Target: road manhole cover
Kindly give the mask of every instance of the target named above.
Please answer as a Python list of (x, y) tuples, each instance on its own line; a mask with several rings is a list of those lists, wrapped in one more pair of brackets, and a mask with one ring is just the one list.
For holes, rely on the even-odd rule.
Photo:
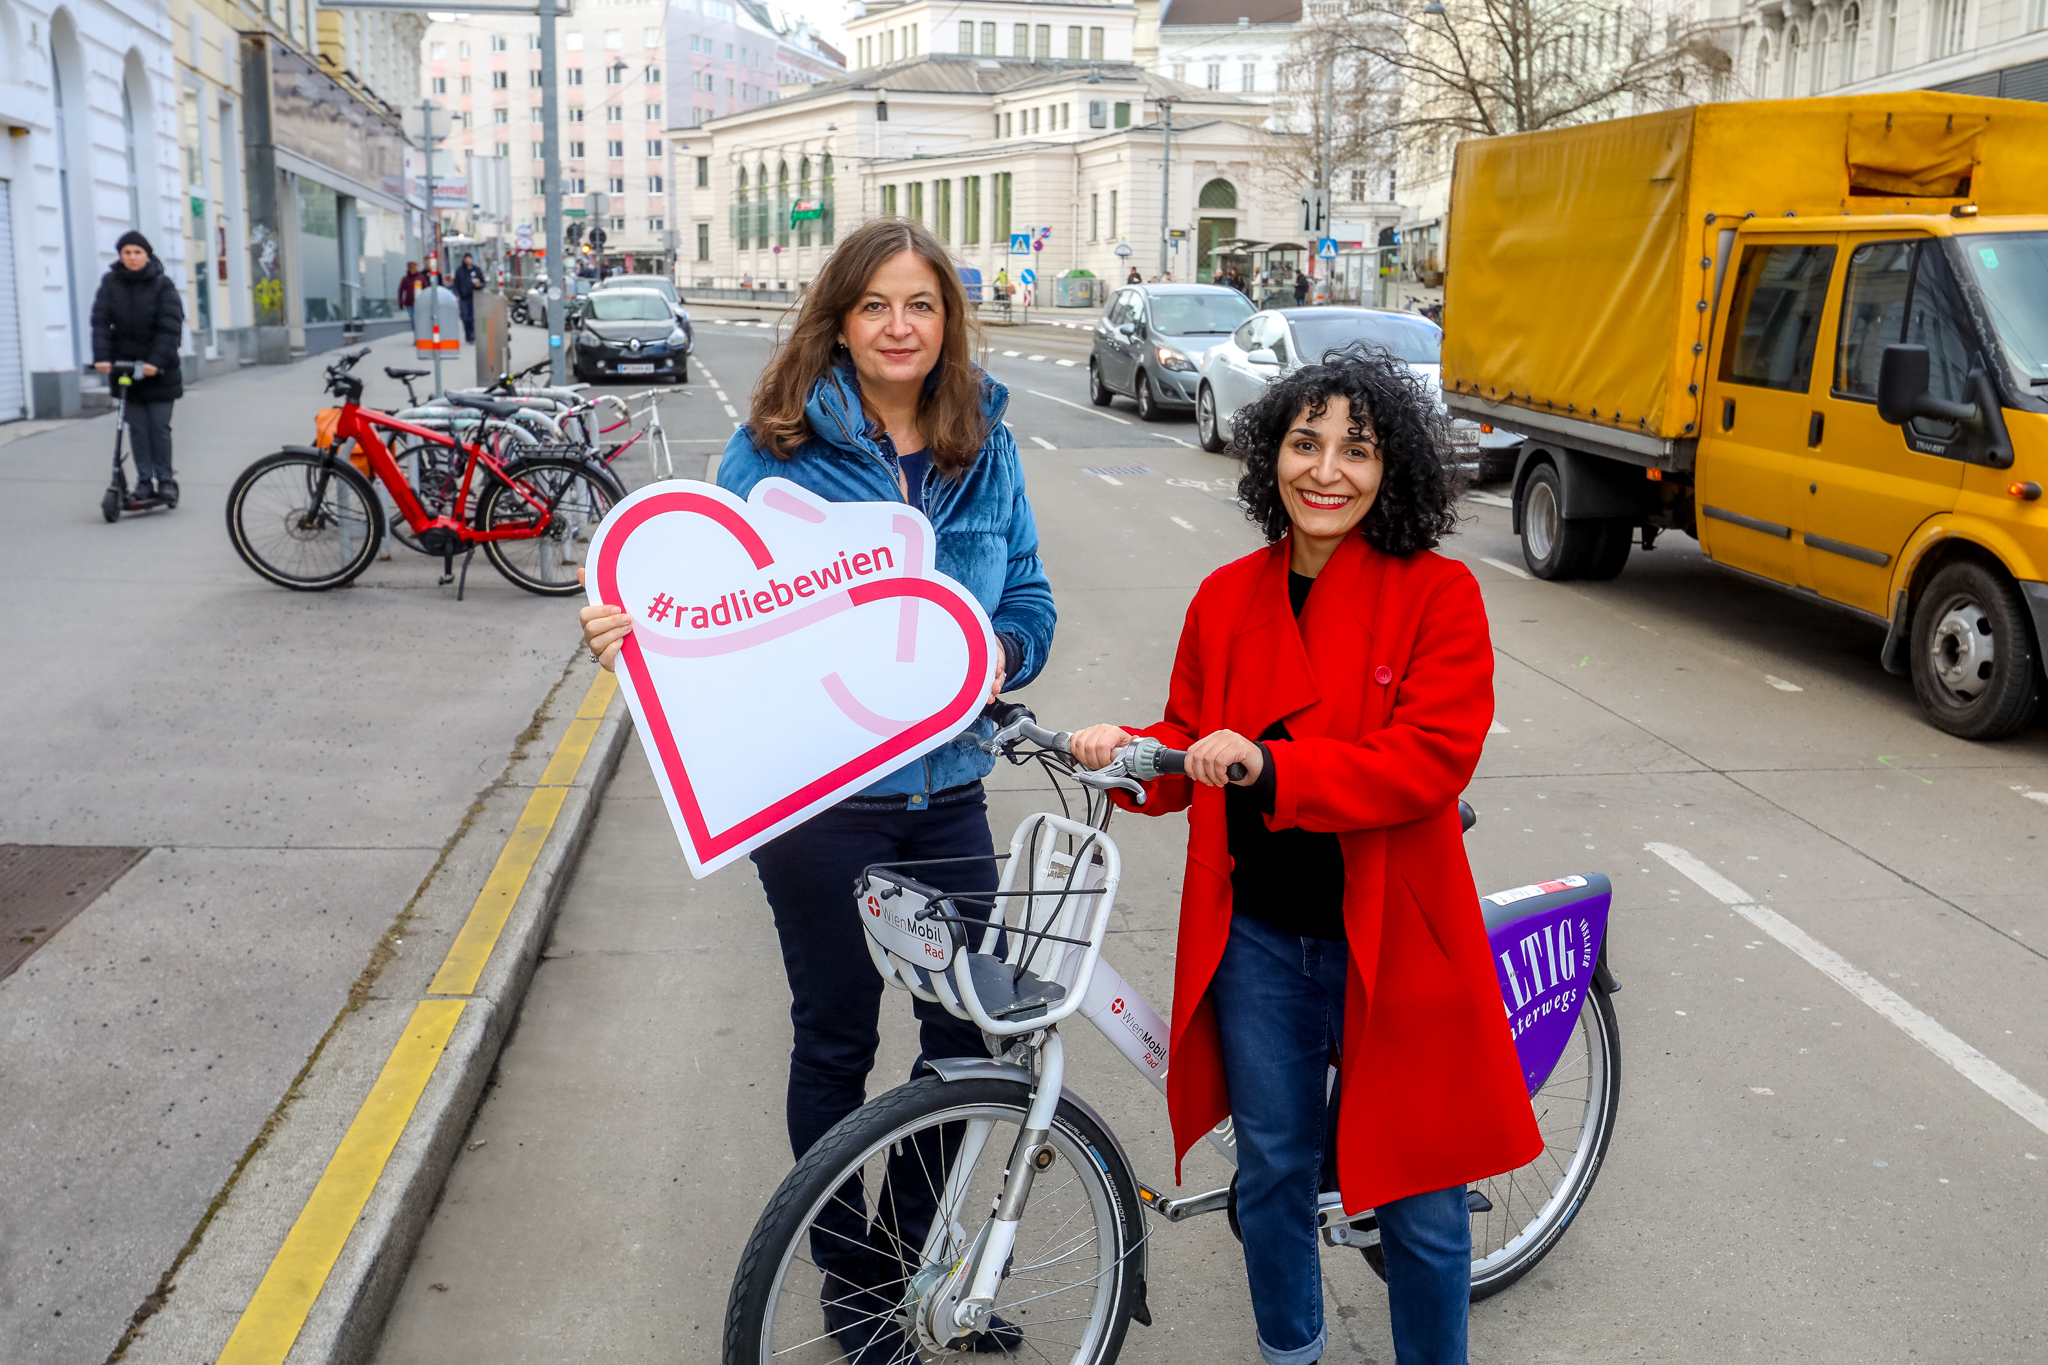
[(1133, 475), (1148, 475), (1154, 472), (1150, 468), (1140, 465), (1085, 468), (1082, 472), (1091, 475)]
[(5, 978), (69, 921), (96, 899), (149, 851), (145, 848), (58, 846), (0, 844), (0, 978)]

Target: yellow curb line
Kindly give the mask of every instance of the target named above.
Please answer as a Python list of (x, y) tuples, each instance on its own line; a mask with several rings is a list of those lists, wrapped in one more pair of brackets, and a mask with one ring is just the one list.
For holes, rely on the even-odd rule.
[[(283, 1365), (399, 1141), (468, 1002), (465, 998), (420, 1000), (375, 1082), (217, 1359), (216, 1365)], [(470, 997), (553, 828), (617, 687), (615, 675), (601, 671), (592, 683), (428, 990), (432, 996)]]

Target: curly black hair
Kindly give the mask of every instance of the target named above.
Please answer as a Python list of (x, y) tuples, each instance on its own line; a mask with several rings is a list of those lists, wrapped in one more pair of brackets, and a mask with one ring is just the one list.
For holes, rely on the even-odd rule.
[(1334, 397), (1347, 397), (1354, 420), (1369, 423), (1384, 465), (1379, 493), (1358, 529), (1367, 543), (1399, 558), (1436, 546), (1455, 526), (1454, 502), (1460, 490), (1457, 471), (1448, 457), (1448, 424), (1428, 387), (1407, 364), (1381, 348), (1355, 342), (1277, 380), (1257, 400), (1234, 415), (1231, 448), (1245, 463), (1237, 491), (1249, 518), (1272, 544), (1289, 532), (1290, 521), (1278, 487), (1277, 460), (1284, 438), (1305, 408), (1312, 420), (1321, 417)]

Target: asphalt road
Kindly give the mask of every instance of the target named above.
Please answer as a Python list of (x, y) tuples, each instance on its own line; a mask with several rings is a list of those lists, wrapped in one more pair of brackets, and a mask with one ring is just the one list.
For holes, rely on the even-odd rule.
[[(104, 1360), (189, 1240), (373, 962), (384, 939), (479, 799), (494, 785), (578, 646), (572, 604), (525, 594), (477, 559), (463, 600), (436, 582), (441, 564), (387, 542), (385, 556), (347, 591), (301, 595), (265, 585), (233, 553), (222, 518), (229, 484), (257, 456), (311, 438), (328, 356), (192, 386), (174, 414), (180, 508), (106, 525), (98, 510), (115, 434), (111, 416), (54, 425), (0, 444), (0, 534), (23, 568), (23, 586), (0, 610), (9, 655), (0, 676), (0, 843), (148, 848), (137, 867), (0, 983), (0, 1360), (10, 1365), (73, 1365)], [(361, 366), (372, 404), (403, 398), (381, 366), (411, 363), (406, 340), (385, 339)], [(515, 357), (543, 354), (541, 333), (517, 329)], [(667, 422), (680, 429), (691, 400), (673, 399)]]
[[(1558, 1249), (1520, 1285), (1474, 1310), (1472, 1360), (2040, 1361), (2048, 1356), (2039, 1285), (2047, 1220), (2048, 1025), (2040, 1013), (2048, 932), (2041, 835), (2048, 823), (2048, 731), (1974, 747), (1927, 728), (1905, 683), (1877, 666), (1878, 633), (1725, 577), (1675, 537), (1607, 584), (1550, 585), (1526, 578), (1500, 496), (1480, 490), (1445, 552), (1470, 563), (1486, 594), (1496, 644), (1498, 723), (1470, 795), (1481, 816), (1468, 844), (1482, 890), (1599, 869), (1617, 886), (1610, 944), (1624, 1046), (1620, 1125), (1598, 1187)], [(756, 877), (744, 862), (692, 883), (636, 744), (609, 794), (519, 1023), (386, 1331), (381, 1362), (714, 1359), (737, 1251), (788, 1164), (781, 1120), (789, 1000)], [(1056, 727), (1157, 716), (1183, 606), (1205, 572), (1257, 543), (1229, 496), (1235, 466), (1193, 448), (1188, 423), (1139, 424), (1128, 404), (1088, 409), (1075, 347), (999, 337), (991, 368), (1007, 385), (1062, 619), (1050, 667), (1023, 696)], [(1160, 1229), (1151, 1246), (1153, 1328), (1133, 1327), (1122, 1358), (1135, 1362), (1256, 1362), (1240, 1256), (1220, 1218)], [(1125, 886), (1108, 956), (1161, 1007), (1168, 1001), (1183, 822), (1120, 820)], [(1069, 1083), (1105, 1111), (1149, 1182), (1172, 1181), (1162, 1105), (1089, 1029), (1072, 1025)], [(1324, 1253), (1333, 1360), (1392, 1363), (1384, 1291), (1349, 1251)], [(763, 329), (707, 328), (704, 365), (727, 393), (742, 393), (762, 360)], [(891, 998), (873, 1093), (896, 1083), (915, 1051), (906, 1010)], [(1033, 783), (999, 771), (990, 801), (999, 836), (1044, 798)], [(1223, 1182), (1201, 1148), (1188, 1160), (1187, 1190)]]

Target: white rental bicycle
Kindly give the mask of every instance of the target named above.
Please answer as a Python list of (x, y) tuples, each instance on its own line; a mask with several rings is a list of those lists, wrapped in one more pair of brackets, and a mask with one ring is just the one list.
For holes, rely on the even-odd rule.
[[(1132, 1319), (1147, 1326), (1148, 1210), (1168, 1225), (1222, 1210), (1235, 1230), (1234, 1185), (1173, 1199), (1140, 1182), (1109, 1124), (1067, 1087), (1060, 1023), (1079, 1013), (1163, 1094), (1169, 1063), (1169, 1025), (1100, 954), (1122, 874), (1119, 853), (1107, 832), (1115, 789), (1144, 802), (1143, 781), (1183, 770), (1184, 754), (1143, 738), (1100, 771), (1077, 767), (1062, 734), (1042, 730), (1022, 705), (995, 703), (985, 712), (998, 728), (985, 748), (1047, 769), (1064, 812), (1030, 815), (1015, 831), (996, 892), (946, 891), (949, 870), (988, 859), (952, 859), (867, 867), (855, 891), (872, 961), (888, 982), (979, 1026), (994, 1056), (927, 1061), (929, 1072), (872, 1100), (833, 1127), (792, 1169), (766, 1207), (742, 1255), (729, 1298), (723, 1346), (724, 1365), (901, 1365), (962, 1351), (1082, 1365), (1115, 1361)], [(1546, 1148), (1531, 1164), (1471, 1186), (1474, 1300), (1499, 1292), (1528, 1272), (1558, 1242), (1589, 1194), (1611, 1139), (1619, 1097), (1619, 1040), (1605, 955), (1609, 879), (1589, 873), (1481, 897), (1507, 1013)], [(1332, 1191), (1320, 1196), (1319, 1223), (1326, 1245), (1354, 1248), (1385, 1278), (1373, 1211), (1346, 1212)], [(1228, 1119), (1207, 1140), (1236, 1164)], [(1061, 779), (1080, 785), (1083, 820), (1074, 820)]]

